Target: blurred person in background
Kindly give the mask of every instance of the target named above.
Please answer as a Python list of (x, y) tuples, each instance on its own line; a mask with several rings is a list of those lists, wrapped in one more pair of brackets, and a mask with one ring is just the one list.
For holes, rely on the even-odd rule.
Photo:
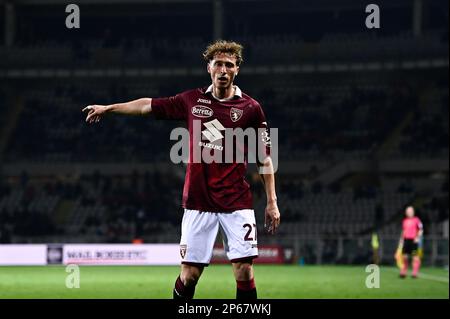
[(406, 216), (403, 220), (402, 225), (402, 231), (399, 243), (399, 249), (401, 249), (401, 255), (396, 254), (397, 263), (400, 269), (400, 278), (405, 278), (407, 275), (410, 255), (412, 259), (412, 278), (417, 278), (421, 263), (421, 259), (419, 253), (419, 243), (421, 243), (423, 234), (423, 225), (420, 219), (416, 216), (414, 207), (408, 206), (405, 211)]

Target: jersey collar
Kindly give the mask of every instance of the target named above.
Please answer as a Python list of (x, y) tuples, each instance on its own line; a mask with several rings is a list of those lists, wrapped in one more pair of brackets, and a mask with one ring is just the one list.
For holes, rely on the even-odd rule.
[(219, 99), (214, 96), (213, 91), (213, 85), (210, 85), (206, 91), (205, 93), (210, 93), (212, 97), (219, 101), (219, 102), (223, 102), (231, 100), (237, 97), (240, 98), (242, 98), (242, 93), (241, 89), (237, 86), (236, 85), (234, 86), (235, 90), (235, 93), (233, 97), (225, 99)]

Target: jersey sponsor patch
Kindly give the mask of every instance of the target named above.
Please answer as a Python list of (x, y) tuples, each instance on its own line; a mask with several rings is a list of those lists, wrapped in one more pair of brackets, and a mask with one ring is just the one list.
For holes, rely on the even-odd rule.
[(201, 118), (207, 118), (211, 117), (214, 113), (212, 109), (206, 106), (199, 105), (195, 105), (197, 106), (192, 107), (191, 111), (194, 116)]
[(224, 138), (224, 137), (221, 132), (225, 130), (225, 128), (217, 119), (213, 119), (215, 120), (203, 124), (207, 129), (201, 132), (210, 142), (214, 142), (217, 140)]
[(268, 147), (271, 147), (272, 145), (271, 140), (268, 129), (265, 129), (261, 134), (261, 139), (264, 145)]

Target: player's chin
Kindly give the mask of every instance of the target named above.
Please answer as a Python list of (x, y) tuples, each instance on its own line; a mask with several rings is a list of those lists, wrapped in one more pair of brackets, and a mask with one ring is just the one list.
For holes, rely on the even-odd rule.
[(216, 83), (216, 87), (221, 88), (228, 88), (230, 86), (230, 82), (228, 80), (226, 81), (217, 80)]

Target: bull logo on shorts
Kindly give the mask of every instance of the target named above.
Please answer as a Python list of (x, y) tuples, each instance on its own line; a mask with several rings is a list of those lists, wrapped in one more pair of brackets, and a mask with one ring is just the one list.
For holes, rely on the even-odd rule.
[(237, 122), (242, 116), (244, 111), (236, 108), (231, 108), (230, 113), (230, 117), (233, 122)]
[(183, 260), (185, 257), (187, 249), (187, 245), (180, 245), (180, 254)]

